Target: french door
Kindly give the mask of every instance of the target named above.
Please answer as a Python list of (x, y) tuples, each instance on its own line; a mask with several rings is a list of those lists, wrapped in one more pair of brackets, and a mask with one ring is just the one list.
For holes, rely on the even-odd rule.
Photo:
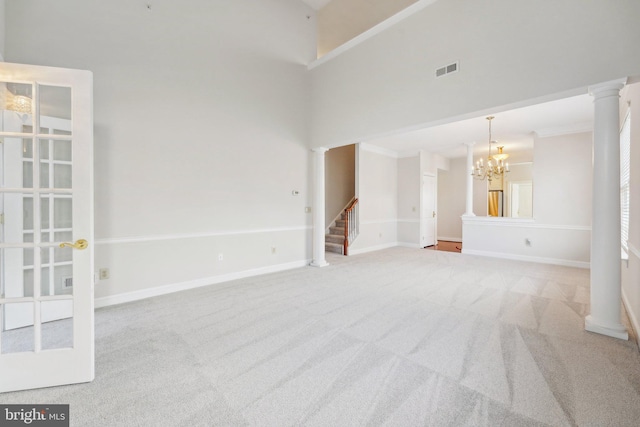
[(28, 389), (91, 381), (94, 376), (93, 288), (93, 153), (92, 77), (91, 72), (5, 63), (0, 63), (0, 392)]

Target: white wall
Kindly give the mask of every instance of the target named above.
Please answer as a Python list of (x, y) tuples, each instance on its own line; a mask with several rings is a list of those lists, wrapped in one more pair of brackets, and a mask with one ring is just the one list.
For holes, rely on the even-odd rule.
[(4, 61), (5, 51), (5, 26), (6, 28), (5, 19), (5, 0), (0, 0), (0, 57), (0, 61)]
[[(622, 77), (640, 75), (640, 55), (634, 55), (640, 35), (640, 2), (633, 0), (619, 0), (615, 2), (571, 0), (515, 3), (509, 0), (448, 0), (438, 1), (373, 37), (332, 59), (312, 68), (313, 82), (312, 144), (334, 146), (415, 126), (451, 121), (457, 118), (476, 116), (489, 110), (493, 113), (521, 105), (538, 103), (543, 100), (585, 93), (589, 85)], [(454, 61), (460, 61), (460, 71), (435, 79), (435, 69)]]
[[(303, 208), (310, 205), (310, 155), (308, 150), (309, 78), (305, 64), (315, 57), (315, 25), (305, 17), (313, 11), (300, 1), (265, 0), (258, 2), (240, 2), (192, 0), (177, 2), (152, 2), (150, 11), (143, 2), (120, 1), (98, 2), (21, 0), (6, 3), (6, 57), (7, 61), (92, 70), (94, 74), (95, 124), (95, 202), (96, 268), (110, 268), (111, 278), (96, 285), (97, 298), (136, 292), (132, 297), (162, 286), (203, 284), (240, 274), (304, 264), (310, 257), (311, 217)], [(292, 190), (300, 190), (300, 196), (292, 196)]]
[(438, 173), (438, 207), (437, 218), (438, 240), (457, 241), (462, 241), (462, 224), (461, 215), (465, 214), (466, 206), (466, 158), (459, 158), (450, 160), (450, 170), (440, 170)]
[(592, 199), (592, 132), (543, 138), (536, 138), (534, 145), (533, 184), (533, 203), (534, 217), (537, 223), (546, 224), (583, 226), (591, 227)]
[(413, 157), (398, 158), (398, 186), (397, 190), (398, 198), (398, 243), (411, 247), (419, 247), (420, 243), (420, 198), (421, 186), (420, 157), (417, 155)]
[(352, 199), (355, 195), (355, 145), (349, 145), (332, 149), (326, 152), (325, 157), (325, 226), (328, 227), (338, 215)]
[(621, 94), (621, 120), (623, 120), (629, 107), (627, 102), (631, 102), (631, 157), (630, 194), (630, 226), (628, 243), (629, 247), (628, 262), (622, 262), (622, 292), (626, 308), (637, 335), (640, 331), (640, 190), (640, 83), (625, 87)]
[(583, 267), (588, 267), (590, 262), (590, 246), (592, 199), (592, 132), (535, 139), (534, 148), (533, 173), (533, 219), (497, 218), (477, 217), (463, 220), (463, 252)]
[(357, 156), (359, 160), (358, 171), (358, 186), (360, 233), (350, 248), (350, 255), (397, 245), (398, 193), (398, 158), (375, 151), (363, 144), (358, 144), (357, 148), (358, 152)]

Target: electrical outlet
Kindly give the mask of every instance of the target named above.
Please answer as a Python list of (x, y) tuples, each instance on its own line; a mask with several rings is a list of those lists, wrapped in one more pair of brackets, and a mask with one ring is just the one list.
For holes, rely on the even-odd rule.
[(104, 280), (109, 279), (110, 276), (108, 268), (102, 268), (100, 269), (99, 270), (99, 280)]
[(223, 261), (224, 257), (222, 253), (219, 253), (218, 257), (218, 261)]

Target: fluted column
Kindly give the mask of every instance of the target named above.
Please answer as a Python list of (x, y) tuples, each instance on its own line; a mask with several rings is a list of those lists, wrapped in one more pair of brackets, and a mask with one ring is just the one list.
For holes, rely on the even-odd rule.
[(593, 165), (593, 197), (592, 206), (590, 315), (585, 318), (585, 330), (621, 339), (628, 339), (628, 333), (621, 321), (621, 270), (620, 175), (619, 108), (619, 93), (627, 80), (618, 80), (589, 87), (589, 92), (594, 98)]
[(473, 147), (475, 144), (475, 142), (464, 143), (467, 147), (466, 178), (466, 210), (464, 216), (475, 216), (473, 209), (473, 176), (471, 175), (473, 168)]
[(310, 266), (319, 267), (323, 267), (328, 265), (325, 258), (325, 154), (328, 149), (323, 147), (312, 149), (314, 161), (314, 191), (313, 214), (313, 259)]

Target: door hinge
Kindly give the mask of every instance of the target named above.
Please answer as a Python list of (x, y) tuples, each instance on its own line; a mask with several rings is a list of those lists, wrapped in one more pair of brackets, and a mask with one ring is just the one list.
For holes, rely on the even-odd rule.
[(0, 213), (0, 224), (4, 224), (4, 213)]

